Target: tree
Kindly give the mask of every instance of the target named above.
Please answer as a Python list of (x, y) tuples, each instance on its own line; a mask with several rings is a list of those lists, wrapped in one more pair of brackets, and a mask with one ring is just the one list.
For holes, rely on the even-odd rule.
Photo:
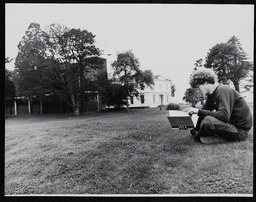
[(199, 59), (197, 60), (196, 60), (194, 69), (195, 71), (199, 68), (203, 66), (203, 59)]
[(191, 103), (192, 107), (195, 107), (198, 102), (203, 102), (203, 95), (201, 91), (197, 88), (188, 88), (185, 93), (184, 98), (183, 96), (183, 100), (189, 103)]
[(249, 76), (248, 74), (247, 78), (240, 82), (242, 85), (244, 89), (243, 92), (239, 92), (242, 93), (252, 90), (250, 89), (253, 89), (254, 85), (254, 80), (253, 71), (250, 71)]
[(126, 103), (127, 111), (129, 111), (129, 101), (128, 101), (130, 97), (134, 96), (138, 97), (140, 94), (139, 89), (142, 90), (146, 87), (144, 86), (150, 86), (154, 84), (152, 72), (150, 70), (146, 70), (144, 71), (140, 70), (140, 65), (138, 60), (135, 56), (131, 50), (125, 52), (117, 54), (117, 60), (112, 63), (112, 67), (114, 68), (114, 72), (113, 75), (118, 77), (118, 81), (124, 86), (125, 95), (126, 99)]
[[(14, 99), (16, 94), (16, 88), (14, 83), (13, 80), (11, 72), (6, 69), (5, 70), (5, 103), (7, 107), (10, 104), (7, 104), (7, 100), (10, 100), (12, 103)], [(5, 63), (8, 63), (12, 61), (13, 60), (7, 57), (6, 59), (5, 57)]]
[(147, 70), (143, 71), (144, 70), (140, 70), (133, 76), (135, 76), (135, 80), (138, 85), (134, 90), (136, 93), (134, 94), (138, 94), (139, 92), (138, 93), (137, 89), (144, 90), (146, 86), (147, 86), (151, 87), (154, 83), (153, 74), (151, 70)]
[[(17, 56), (15, 60), (15, 68), (14, 73), (15, 83), (17, 87), (17, 94), (20, 96), (24, 96), (31, 100), (32, 96), (41, 101), (45, 100), (45, 93), (49, 94), (53, 93), (51, 86), (52, 82), (55, 80), (51, 71), (51, 63), (47, 57), (47, 53), (49, 41), (49, 37), (47, 33), (41, 29), (39, 23), (31, 23), (28, 28), (18, 46), (19, 51)], [(42, 108), (40, 108), (40, 114), (42, 114)]]
[(174, 85), (175, 84), (171, 85), (171, 96), (174, 97), (175, 97), (176, 86)]
[(70, 99), (66, 99), (67, 103), (71, 105), (74, 111), (74, 115), (79, 115), (80, 112), (81, 102), (86, 85), (88, 83), (87, 74), (91, 72), (91, 70), (96, 69), (100, 66), (99, 57), (100, 53), (99, 49), (95, 47), (94, 42), (95, 35), (94, 35), (86, 30), (74, 29), (69, 29), (66, 27), (54, 24), (49, 27), (50, 42), (51, 41), (49, 49), (49, 58), (53, 61), (55, 65), (53, 70), (56, 78), (63, 90), (58, 92), (60, 95)]
[(112, 80), (109, 80), (105, 83), (104, 88), (101, 92), (102, 98), (103, 103), (106, 103), (108, 107), (113, 106), (117, 109), (120, 110), (125, 104), (126, 106), (126, 90), (124, 86), (117, 82), (115, 82), (115, 79), (110, 79)]
[(74, 113), (75, 115), (79, 115), (80, 111), (81, 102), (85, 88), (88, 82), (88, 74), (91, 74), (91, 70), (96, 69), (101, 65), (101, 63), (98, 57), (100, 52), (94, 45), (94, 35), (86, 30), (74, 29), (70, 29), (64, 26), (54, 24), (50, 25), (46, 31), (43, 31), (38, 23), (31, 23), (25, 35), (22, 39), (18, 46), (19, 50), (18, 56), (16, 58), (16, 77), (20, 94), (30, 97), (35, 95), (39, 98), (43, 100), (45, 93), (57, 95), (64, 101), (73, 107)]
[(105, 103), (108, 107), (112, 106), (117, 109), (120, 110), (126, 103), (126, 98), (124, 86), (119, 83), (114, 77), (108, 80), (107, 71), (102, 70), (104, 71), (100, 71), (97, 75), (97, 80), (96, 85), (97, 83), (97, 89), (100, 95), (101, 95), (101, 99), (102, 103)]
[(14, 99), (16, 90), (13, 80), (11, 73), (11, 72), (6, 69), (5, 70), (5, 98), (7, 98)]
[[(199, 102), (201, 102), (203, 105), (204, 100), (203, 95), (199, 88), (194, 88), (192, 77), (192, 73), (190, 76), (190, 85), (191, 87), (187, 89), (183, 98), (183, 100), (189, 103), (191, 103), (192, 107), (196, 107), (194, 106)], [(195, 65), (193, 71), (195, 71), (199, 68), (203, 66), (203, 61), (202, 59), (198, 59), (198, 61), (197, 59), (194, 65)]]
[(213, 68), (213, 69), (217, 74), (220, 82), (224, 84), (229, 84), (229, 81), (233, 82), (235, 88), (239, 93), (240, 89), (239, 85), (241, 79), (245, 78), (250, 70), (253, 70), (253, 66), (251, 62), (247, 61), (247, 56), (245, 52), (243, 51), (242, 47), (238, 38), (234, 36), (233, 36), (226, 42), (228, 43), (221, 43), (217, 44), (212, 48), (210, 50), (207, 55), (206, 60), (206, 62), (204, 66), (207, 68)]

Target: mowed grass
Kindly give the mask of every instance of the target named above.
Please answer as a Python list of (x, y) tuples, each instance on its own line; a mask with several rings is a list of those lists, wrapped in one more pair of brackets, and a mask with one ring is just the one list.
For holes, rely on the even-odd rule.
[(194, 141), (188, 131), (171, 130), (170, 125), (167, 119), (168, 111), (155, 109), (146, 109), (142, 110), (136, 110), (132, 113), (99, 113), (74, 117), (70, 114), (33, 116), (7, 117), (5, 125), (5, 195), (32, 194), (137, 194), (253, 194), (253, 135), (251, 129), (248, 140), (241, 142), (211, 145), (204, 145)]

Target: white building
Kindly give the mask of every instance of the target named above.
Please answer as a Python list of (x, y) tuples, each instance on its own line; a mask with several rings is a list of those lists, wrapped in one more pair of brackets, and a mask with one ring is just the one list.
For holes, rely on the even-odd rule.
[(139, 97), (138, 98), (134, 97), (130, 98), (129, 102), (129, 106), (132, 107), (157, 107), (160, 105), (166, 105), (172, 102), (175, 98), (173, 97), (171, 92), (172, 80), (166, 79), (163, 77), (159, 75), (155, 76), (154, 77), (154, 86), (151, 88), (147, 86), (146, 86), (144, 90), (141, 91), (142, 95)]

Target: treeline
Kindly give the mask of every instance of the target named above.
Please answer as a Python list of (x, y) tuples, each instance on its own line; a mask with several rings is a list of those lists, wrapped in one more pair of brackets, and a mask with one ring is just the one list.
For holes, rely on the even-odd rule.
[[(205, 63), (202, 59), (197, 60), (195, 63), (194, 71), (201, 67), (210, 68), (214, 70), (218, 76), (218, 82), (228, 85), (233, 84), (236, 91), (240, 92), (240, 86), (242, 86), (246, 91), (250, 90), (253, 86), (253, 74), (249, 74), (253, 72), (253, 63), (249, 61), (247, 55), (242, 48), (240, 41), (236, 36), (232, 36), (226, 43), (221, 43), (217, 44), (210, 49), (205, 59)], [(203, 103), (204, 99), (199, 89), (195, 89), (191, 87), (186, 90), (183, 100), (190, 103), (194, 106), (199, 102)], [(243, 85), (241, 81), (246, 78), (248, 80)], [(192, 82), (190, 86), (193, 86)]]
[[(96, 91), (102, 95), (102, 100), (109, 106), (113, 106), (119, 108), (124, 105), (128, 106), (128, 99), (132, 96), (139, 96), (139, 89), (143, 89), (147, 86), (153, 85), (153, 73), (149, 70), (141, 71), (139, 62), (131, 50), (117, 54), (117, 60), (111, 65), (114, 69), (114, 74), (112, 79), (108, 79), (105, 59), (100, 57), (102, 53), (95, 45), (95, 35), (87, 31), (68, 27), (57, 24), (52, 24), (43, 30), (38, 23), (31, 23), (18, 45), (19, 52), (15, 60), (15, 70), (11, 73), (5, 70), (6, 87), (5, 98), (14, 99), (15, 96), (24, 96), (29, 99), (33, 97), (41, 101), (45, 99), (50, 99), (45, 97), (46, 94), (59, 98), (68, 104), (72, 107), (75, 115), (78, 115), (83, 108), (83, 101), (87, 99), (85, 91)], [(6, 62), (10, 62), (10, 58), (6, 58)]]

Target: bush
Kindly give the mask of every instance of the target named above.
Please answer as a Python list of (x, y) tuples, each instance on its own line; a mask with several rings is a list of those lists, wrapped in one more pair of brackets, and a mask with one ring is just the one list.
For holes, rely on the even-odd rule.
[(179, 104), (173, 103), (169, 103), (166, 108), (166, 110), (180, 110), (180, 108)]

